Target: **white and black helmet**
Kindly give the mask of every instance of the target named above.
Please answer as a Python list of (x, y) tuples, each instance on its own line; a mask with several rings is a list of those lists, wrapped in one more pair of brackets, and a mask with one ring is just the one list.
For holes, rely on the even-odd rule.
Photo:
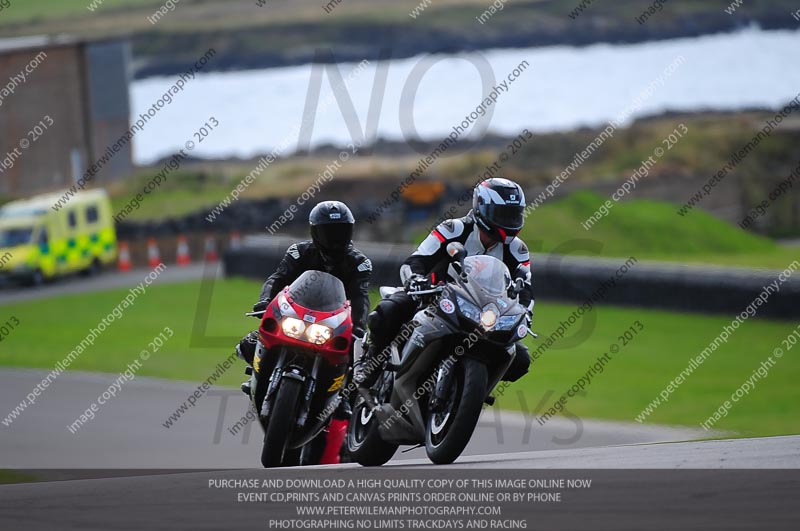
[(312, 210), (309, 217), (310, 231), (312, 239), (316, 246), (324, 252), (335, 254), (343, 252), (351, 245), (355, 220), (351, 210), (341, 201), (325, 201), (316, 205)]
[(494, 241), (510, 244), (522, 228), (524, 224), (525, 199), (523, 189), (516, 183), (504, 178), (491, 178), (481, 182), (474, 190), (473, 199), (473, 215), (477, 225)]

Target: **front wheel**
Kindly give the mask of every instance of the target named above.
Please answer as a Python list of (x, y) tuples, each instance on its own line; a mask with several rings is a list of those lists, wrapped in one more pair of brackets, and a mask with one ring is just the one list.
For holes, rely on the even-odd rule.
[(291, 378), (284, 378), (281, 382), (270, 414), (265, 434), (261, 457), (262, 465), (266, 468), (295, 465), (299, 458), (299, 452), (293, 452), (287, 448), (291, 437), (292, 431), (291, 427), (295, 424), (296, 416), (296, 410), (302, 389), (302, 382)]
[(327, 430), (322, 430), (318, 435), (302, 447), (300, 457), (300, 466), (319, 465), (327, 443)]
[(466, 358), (459, 361), (453, 368), (456, 372), (453, 379), (449, 401), (441, 411), (429, 414), (426, 431), (426, 452), (430, 460), (436, 464), (450, 464), (458, 458), (467, 445), (478, 422), (487, 392), (488, 372), (485, 364), (475, 360)]

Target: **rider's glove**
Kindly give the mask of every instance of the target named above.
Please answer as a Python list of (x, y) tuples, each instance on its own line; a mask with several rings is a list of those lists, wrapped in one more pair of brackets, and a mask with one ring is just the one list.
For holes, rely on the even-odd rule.
[(518, 295), (518, 292), (514, 283), (512, 282), (507, 289), (506, 293), (509, 299), (516, 299)]
[(413, 274), (406, 281), (404, 286), (406, 293), (412, 294), (417, 291), (422, 291), (426, 290), (430, 288), (430, 283), (429, 279), (425, 276), (417, 274)]
[[(266, 309), (269, 305), (271, 301), (269, 300), (260, 300), (260, 301), (256, 303), (253, 307), (253, 312), (262, 312), (266, 310)], [(261, 318), (262, 316), (258, 315), (260, 316), (256, 316), (256, 317)]]

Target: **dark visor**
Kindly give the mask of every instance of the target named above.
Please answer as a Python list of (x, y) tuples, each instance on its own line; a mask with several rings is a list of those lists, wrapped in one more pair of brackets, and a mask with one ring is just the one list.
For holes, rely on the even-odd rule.
[(339, 249), (347, 247), (351, 243), (353, 232), (353, 224), (349, 223), (334, 223), (330, 224), (316, 225), (315, 230), (318, 242), (325, 249)]
[(490, 204), (485, 206), (486, 210), (486, 217), (501, 228), (511, 230), (517, 230), (521, 229), (524, 223), (523, 212), (525, 208), (521, 205), (498, 205)]

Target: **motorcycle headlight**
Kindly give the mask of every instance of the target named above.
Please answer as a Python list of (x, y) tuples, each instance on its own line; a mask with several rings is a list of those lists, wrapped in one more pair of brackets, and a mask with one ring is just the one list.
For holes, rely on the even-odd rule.
[(456, 297), (461, 314), (468, 319), (476, 323), (480, 322), (481, 310), (475, 305), (463, 298), (458, 296)]
[(520, 319), (521, 314), (516, 314), (514, 315), (506, 315), (499, 318), (496, 327), (497, 330), (509, 330), (515, 326)]
[(282, 321), (281, 325), (283, 333), (288, 336), (296, 339), (300, 339), (301, 335), (305, 331), (306, 327), (305, 323), (301, 320), (296, 318), (291, 317), (287, 317)]
[(319, 345), (323, 344), (331, 338), (333, 332), (330, 327), (318, 324), (311, 324), (306, 331), (306, 337), (309, 342)]
[(491, 309), (486, 309), (481, 313), (480, 318), (480, 322), (484, 329), (488, 330), (492, 328), (496, 324), (497, 320), (497, 314), (495, 310)]

